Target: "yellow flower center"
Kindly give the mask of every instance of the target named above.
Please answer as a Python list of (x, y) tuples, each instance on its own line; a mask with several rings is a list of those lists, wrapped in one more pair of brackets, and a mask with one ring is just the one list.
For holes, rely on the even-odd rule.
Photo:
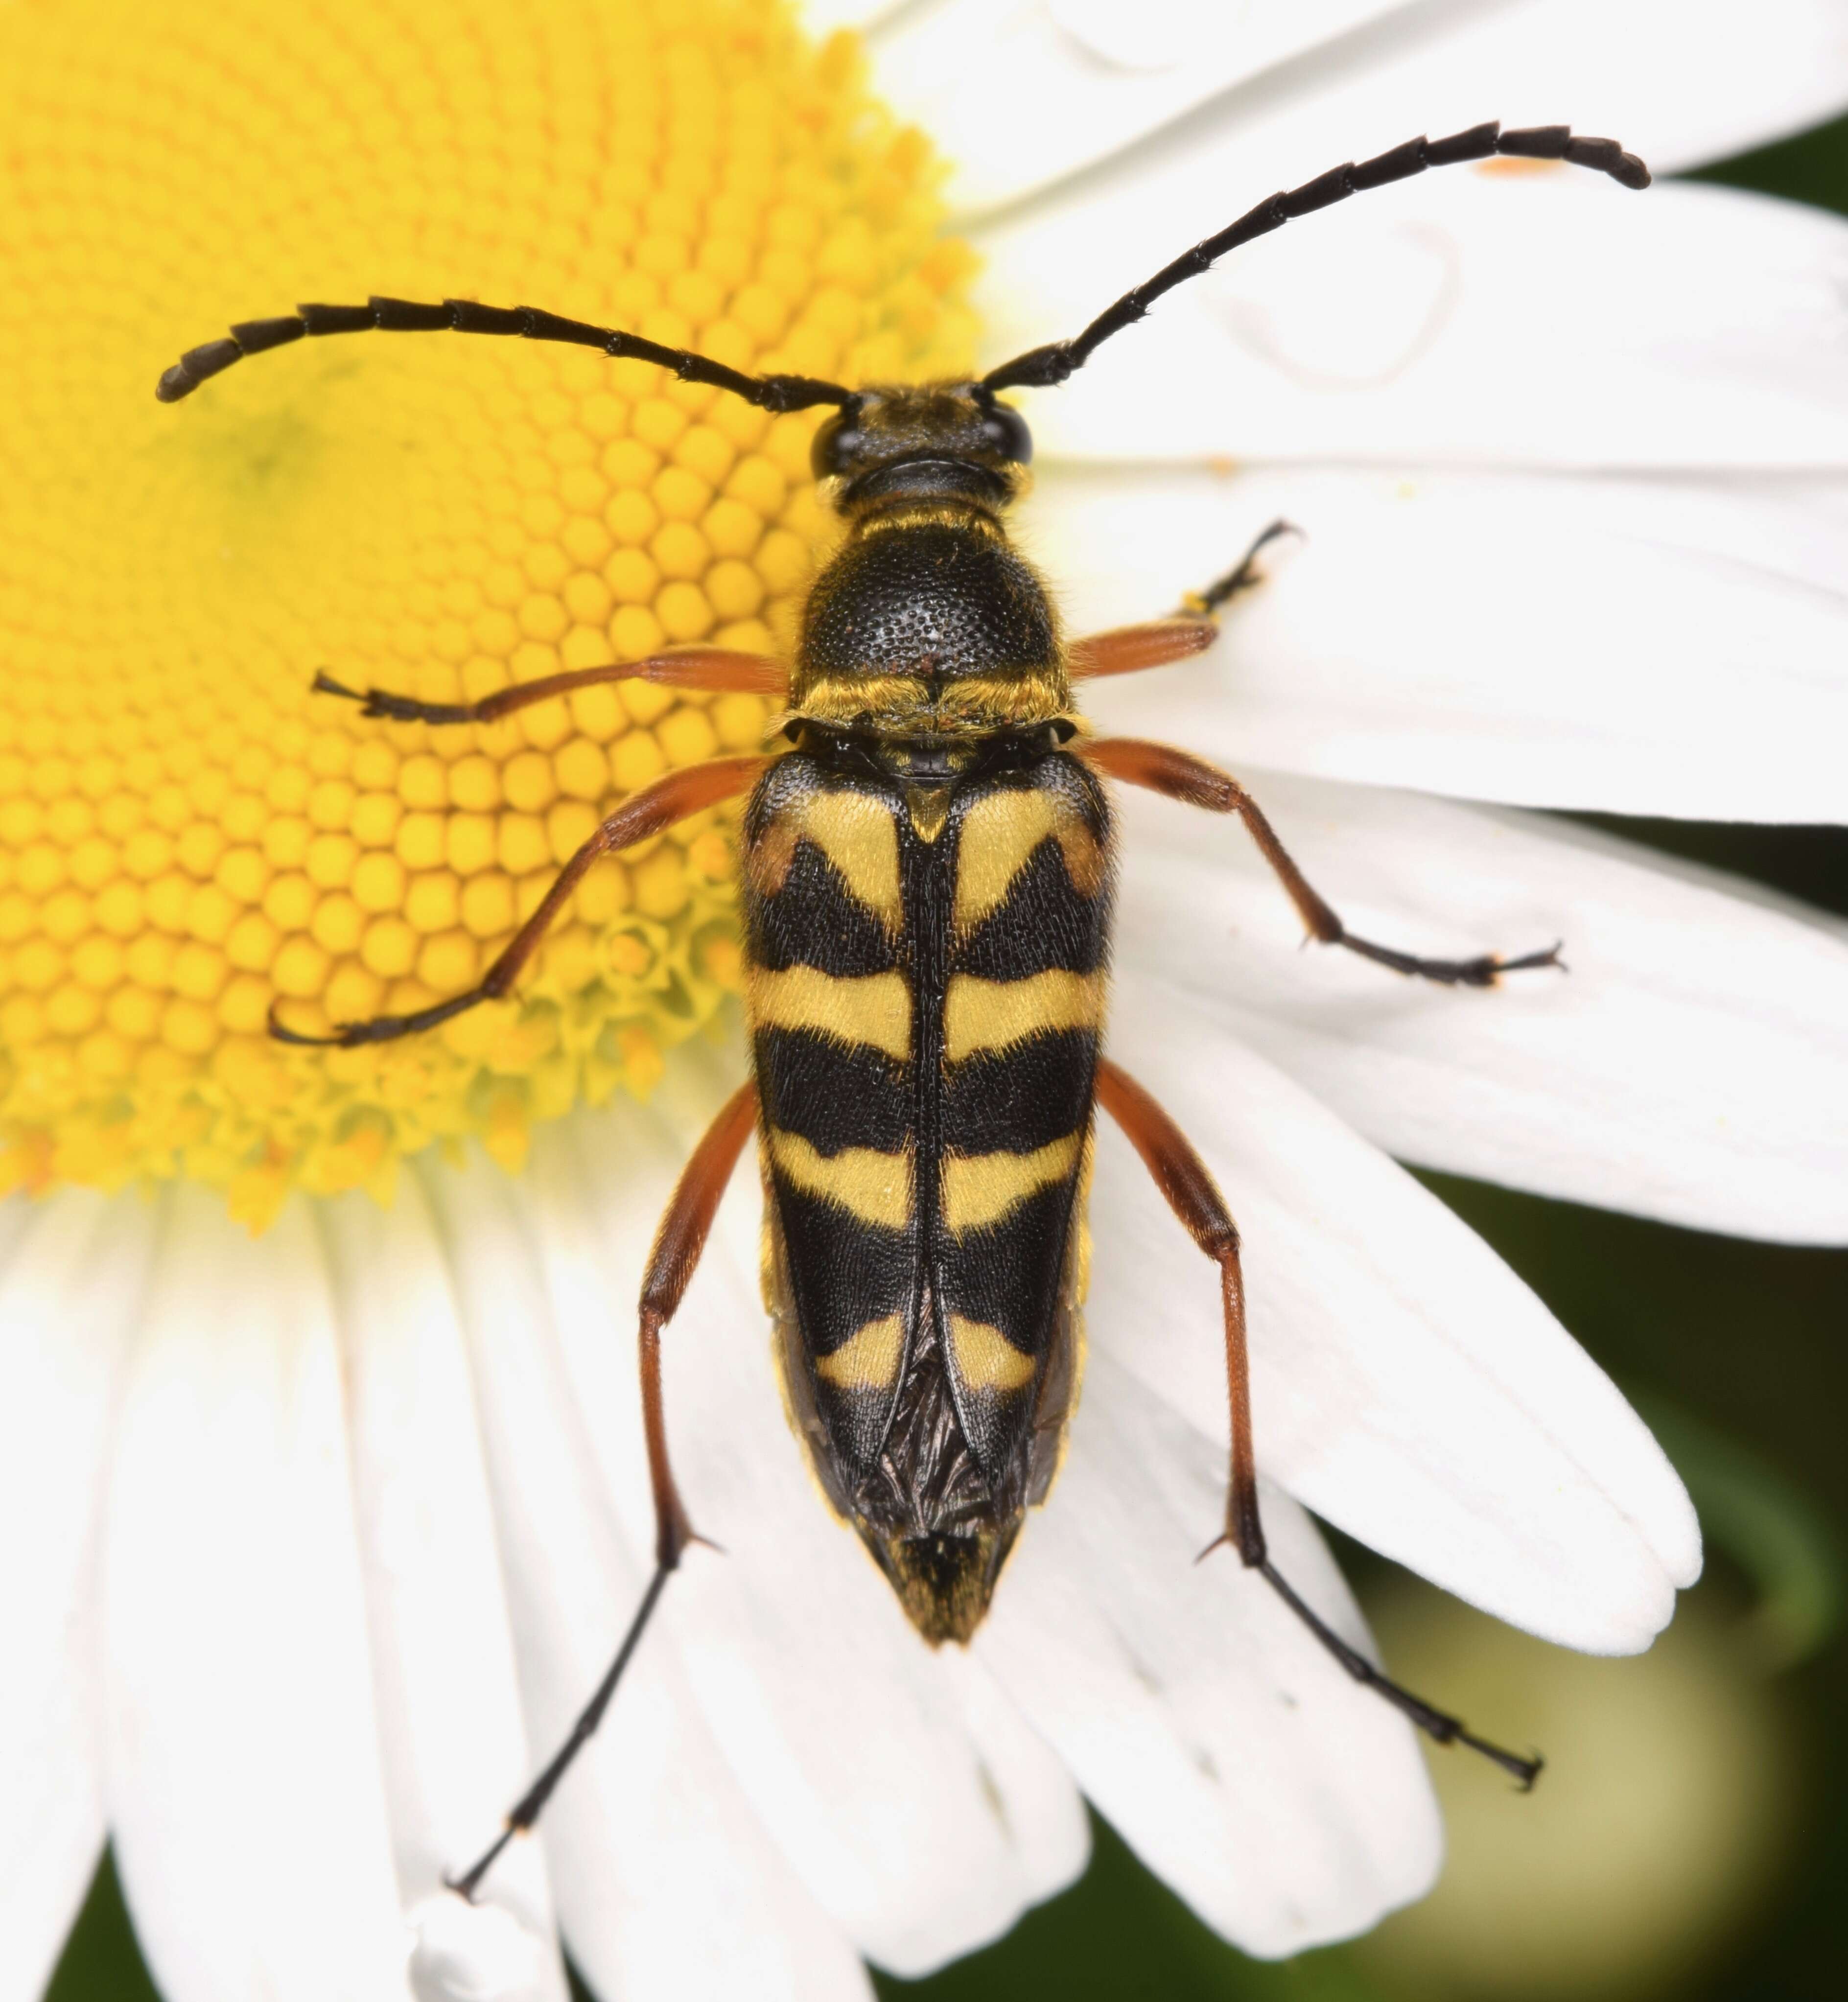
[(0, 1186), (188, 1175), (226, 1189), (234, 1212), (260, 1225), (291, 1188), (388, 1191), (403, 1153), (472, 1133), (516, 1164), (531, 1121), (654, 1081), (668, 1046), (709, 1024), (737, 978), (728, 821), (711, 814), (591, 872), (518, 994), (418, 1038), (341, 1052), (288, 1049), (265, 1033), (272, 1001), (298, 1029), (422, 1006), (471, 985), (612, 804), (665, 770), (762, 740), (766, 704), (622, 685), (551, 702), (490, 727), (386, 724), (309, 688), (315, 671), (443, 702), (684, 641), (786, 648), (822, 522), (807, 471), (814, 414), (776, 419), (643, 365), (514, 341), (377, 333), (305, 343), (249, 360), (176, 409), (155, 404), (155, 378), (184, 348), (301, 301), (464, 295), (619, 326), (740, 365), (859, 379), (944, 373), (968, 362), (967, 251), (940, 238), (929, 150), (868, 98), (850, 40), (807, 47), (773, 0), (463, 0), (435, 12), (406, 0), (221, 0), (177, 10), (73, 0), (0, 12)]

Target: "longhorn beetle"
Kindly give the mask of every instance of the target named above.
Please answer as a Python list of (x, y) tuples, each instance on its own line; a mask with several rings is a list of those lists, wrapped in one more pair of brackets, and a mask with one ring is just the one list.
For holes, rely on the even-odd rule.
[(1107, 778), (1241, 819), (1316, 940), (1435, 982), (1488, 987), (1503, 973), (1557, 964), (1557, 947), (1512, 958), (1427, 959), (1356, 936), (1300, 873), (1257, 804), (1234, 778), (1179, 748), (1084, 734), (1072, 684), (1184, 660), (1212, 644), (1221, 608), (1255, 582), (1268, 528), (1238, 565), (1168, 618), (1065, 644), (1043, 582), (1008, 542), (1004, 514), (1024, 487), (1031, 438), (1001, 390), (1060, 385), (1165, 293), (1286, 221), (1429, 168), (1501, 156), (1569, 162), (1644, 189), (1649, 170), (1613, 140), (1484, 124), (1435, 142), (1421, 138), (1270, 197), (1118, 299), (1075, 338), (1029, 350), (974, 381), (851, 387), (795, 375), (749, 375), (698, 354), (533, 309), (382, 298), (246, 323), (187, 353), (159, 379), (159, 399), (174, 403), (239, 360), (312, 335), (439, 329), (570, 344), (652, 363), (777, 413), (834, 406), (814, 439), (812, 465), (846, 539), (813, 583), (792, 661), (699, 647), (538, 678), (469, 703), (432, 703), (316, 675), (316, 691), (361, 703), (367, 716), (438, 725), (489, 721), (572, 690), (631, 678), (677, 689), (762, 692), (787, 703), (774, 748), (677, 770), (626, 798), (581, 847), (477, 987), (413, 1013), (356, 1021), (315, 1037), (270, 1022), (282, 1041), (349, 1047), (416, 1034), (507, 992), (592, 863), (720, 800), (748, 793), (740, 854), (753, 1078), (727, 1103), (691, 1157), (655, 1239), (640, 1297), (640, 1387), (657, 1533), (655, 1571), (611, 1666), (561, 1749), (509, 1814), (502, 1834), (451, 1887), (470, 1897), (509, 1838), (530, 1826), (604, 1711), (693, 1532), (669, 1467), (661, 1388), (659, 1338), (691, 1280), (724, 1187), (754, 1130), (765, 1184), (767, 1291), (790, 1409), (826, 1496), (858, 1533), (926, 1641), (967, 1641), (982, 1618), (1028, 1507), (1044, 1499), (1055, 1471), (1080, 1365), (1078, 1321), (1094, 1107), (1111, 1114), (1222, 1282), (1229, 1410), (1229, 1540), (1343, 1666), (1438, 1742), (1466, 1743), (1530, 1787), (1542, 1763), (1493, 1744), (1393, 1682), (1337, 1635), (1269, 1561), (1257, 1503), (1238, 1233), (1210, 1174), (1176, 1125), (1132, 1079), (1100, 1054), (1114, 874)]

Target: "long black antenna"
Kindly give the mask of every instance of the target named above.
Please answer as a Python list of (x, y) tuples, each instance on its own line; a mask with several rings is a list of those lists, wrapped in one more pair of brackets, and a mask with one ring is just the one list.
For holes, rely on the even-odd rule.
[(155, 392), (159, 401), (174, 403), (246, 356), (288, 344), (301, 338), (369, 330), (406, 331), (449, 330), (594, 347), (612, 358), (641, 360), (669, 369), (680, 379), (724, 389), (775, 414), (849, 400), (853, 392), (838, 384), (795, 375), (748, 375), (692, 351), (666, 347), (632, 333), (572, 320), (530, 306), (500, 309), (452, 298), (434, 305), (375, 295), (363, 306), (303, 304), (296, 314), (239, 323), (225, 337), (194, 347), (161, 376)]
[(1073, 340), (1052, 343), (1025, 352), (988, 373), (982, 385), (992, 392), (1016, 387), (1053, 386), (1063, 382), (1107, 339), (1143, 318), (1152, 302), (1175, 287), (1202, 274), (1229, 251), (1299, 218), (1364, 190), (1415, 176), (1428, 169), (1500, 155), (1564, 162), (1606, 173), (1628, 189), (1646, 189), (1651, 178), (1645, 163), (1609, 138), (1575, 138), (1564, 124), (1503, 131), (1495, 120), (1435, 141), (1421, 136), (1365, 162), (1344, 164), (1293, 190), (1275, 194), (1217, 235), (1207, 238), (1116, 302)]

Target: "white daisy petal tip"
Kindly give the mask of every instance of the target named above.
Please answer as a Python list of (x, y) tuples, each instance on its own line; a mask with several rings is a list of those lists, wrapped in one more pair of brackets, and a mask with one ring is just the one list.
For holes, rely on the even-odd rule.
[(408, 1966), (410, 1988), (417, 2002), (542, 2002), (549, 1992), (546, 1976), (552, 1944), (504, 1908), (490, 1903), (472, 1903), (446, 1890), (420, 1901), (406, 1916), (411, 1938)]

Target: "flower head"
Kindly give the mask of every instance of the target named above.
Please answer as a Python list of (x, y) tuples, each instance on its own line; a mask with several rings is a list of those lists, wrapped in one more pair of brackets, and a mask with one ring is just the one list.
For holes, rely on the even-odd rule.
[(119, 6), (92, 3), (8, 21), (5, 118), (18, 144), (2, 232), (14, 285), (0, 366), (32, 392), (16, 407), (0, 523), (12, 583), (3, 627), (11, 713), (0, 790), (5, 970), (0, 1176), (37, 1188), (184, 1175), (228, 1191), (234, 1213), (260, 1226), (291, 1189), (389, 1191), (401, 1160), (434, 1139), (476, 1136), (516, 1165), (532, 1121), (656, 1080), (665, 1049), (705, 1026), (736, 980), (728, 837), (711, 814), (594, 872), (516, 998), (413, 1046), (307, 1058), (266, 1035), (274, 1004), (301, 1027), (417, 1007), (472, 983), (614, 799), (671, 769), (762, 738), (764, 699), (605, 687), (477, 728), (377, 724), (311, 688), (316, 671), (447, 701), (688, 640), (761, 651), (786, 644), (820, 523), (808, 476), (809, 415), (778, 419), (643, 364), (482, 342), (317, 344), (225, 382), (180, 413), (154, 403), (148, 368), (221, 323), (380, 289), (534, 300), (750, 367), (903, 377), (947, 371), (968, 351), (967, 253), (940, 235), (931, 152), (869, 99), (849, 42), (816, 51), (770, 5), (551, 8), (529, 23), (484, 6), (433, 36), (419, 13), (215, 8), (148, 38)]
[[(730, 1554), (696, 1551), (537, 1843), (517, 1846), (469, 1912), (441, 1888), (492, 1829), (608, 1665), (654, 1540), (627, 1342), (661, 1205), (740, 1059), (698, 1034), (737, 966), (723, 818), (603, 867), (515, 1003), (377, 1049), (291, 1052), (263, 1033), (404, 1008), (465, 983), (605, 801), (670, 766), (757, 740), (755, 699), (585, 694), (455, 732), (371, 720), (309, 689), (316, 671), (434, 699), (715, 637), (781, 647), (811, 560), (813, 417), (772, 419), (636, 364), (436, 336), (311, 343), (241, 368), (178, 411), (149, 393), (159, 368), (226, 325), (304, 299), (465, 291), (688, 340), (728, 363), (901, 381), (1070, 334), (1156, 258), (1283, 181), (1500, 111), (1616, 131), (1659, 167), (1684, 163), (1848, 94), (1839, 48), (1794, 4), (1738, 29), (1723, 89), (1663, 65), (1662, 5), (1602, 23), (1597, 77), (1564, 5), (1452, 9), (1416, 47), (1254, 10), (902, 9), (872, 38), (880, 94), (945, 142), (960, 222), (989, 262), (971, 320), (927, 145), (769, 4), (247, 7), (152, 23), (102, 2), (0, 12), (0, 643), (7, 650), (0, 1123), (23, 1189), (0, 1206), (0, 1512), (20, 1580), (0, 1725), (25, 1861), (0, 1875), (0, 1937), (42, 1969), (106, 1830), (139, 1933), (173, 2002), (401, 1990), (562, 1996), (555, 1924), (602, 1993), (864, 1997), (862, 1957), (916, 1972), (993, 1936), (1083, 1868), (1080, 1790), (1226, 1936), (1260, 1953), (1341, 1936), (1417, 1895), (1438, 1860), (1428, 1787), (1403, 1724), (1230, 1561), (1192, 1561), (1221, 1515), (1224, 1413), (1216, 1288), (1115, 1136), (1100, 1137), (1086, 1400), (1067, 1467), (1029, 1522), (975, 1646), (932, 1655), (839, 1524), (777, 1421), (752, 1192), (735, 1188), (667, 1346), (677, 1470), (701, 1528)], [(1511, 1620), (1574, 1646), (1647, 1644), (1700, 1561), (1685, 1495), (1639, 1421), (1537, 1299), (1383, 1151), (1718, 1228), (1841, 1236), (1848, 950), (1812, 923), (1532, 816), (1385, 789), (1654, 811), (1839, 812), (1836, 542), (1818, 524), (1843, 459), (1833, 225), (1697, 189), (1657, 189), (1647, 208), (1545, 176), (1423, 184), (1191, 288), (1030, 416), (1042, 445), (1028, 532), (1076, 630), (1160, 613), (1281, 514), (1309, 539), (1166, 689), (1127, 684), (1097, 706), (1233, 762), (1309, 874), (1368, 933), (1475, 950), (1564, 935), (1574, 975), (1496, 994), (1429, 994), (1355, 961), (1299, 955), (1287, 908), (1219, 823), (1184, 833), (1166, 805), (1128, 812), (1112, 1048), (1184, 1121), (1229, 1197), (1247, 1247), (1255, 1422), (1272, 1547), (1289, 1576), (1357, 1648), (1365, 1629), (1301, 1504)], [(1588, 265), (1623, 309), (1533, 330)], [(1794, 740), (1775, 771), (1738, 753), (1742, 716)]]

